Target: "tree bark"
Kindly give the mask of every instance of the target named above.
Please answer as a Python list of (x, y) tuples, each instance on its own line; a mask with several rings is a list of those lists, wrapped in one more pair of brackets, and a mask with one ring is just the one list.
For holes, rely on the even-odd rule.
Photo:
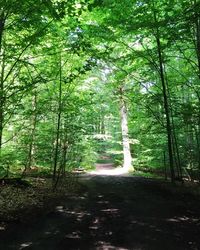
[(3, 35), (5, 24), (5, 16), (4, 11), (0, 11), (0, 57), (1, 55), (2, 45)]
[(197, 3), (197, 2), (198, 1), (194, 0), (195, 15), (195, 19), (196, 33), (196, 50), (198, 65), (198, 74), (200, 80), (200, 17), (198, 12), (195, 7)]
[(2, 52), (2, 46), (3, 34), (4, 30), (5, 22), (4, 12), (2, 11), (0, 14), (0, 64), (1, 68), (0, 69), (1, 73), (0, 78), (0, 152), (1, 150), (2, 144), (3, 128), (3, 124), (4, 112), (3, 108), (4, 104), (4, 56)]
[(0, 84), (0, 151), (2, 147), (2, 140), (3, 132), (3, 128), (4, 112), (3, 108), (4, 104), (4, 89), (3, 78), (2, 80), (3, 76), (3, 67), (2, 65)]
[(171, 112), (169, 112), (171, 116), (171, 124), (172, 144), (172, 150), (174, 158), (174, 169), (176, 165), (176, 167), (178, 178), (182, 180), (182, 169), (181, 165), (179, 149), (177, 136), (176, 133), (174, 120), (173, 111), (169, 89), (168, 80), (166, 72), (164, 71), (166, 78), (165, 76), (166, 87), (168, 91), (167, 96), (168, 94), (168, 98), (169, 108)]
[(101, 134), (105, 134), (105, 116), (103, 115), (101, 115), (101, 119), (100, 132)]
[[(194, 0), (195, 17), (196, 35), (196, 52), (198, 64), (198, 75), (200, 81), (200, 17), (198, 12), (195, 7), (196, 7), (197, 2), (198, 1)], [(198, 110), (199, 112), (198, 127), (198, 131), (195, 130), (195, 135), (197, 139), (197, 146), (198, 162), (199, 174), (200, 172), (200, 148), (199, 144), (200, 132), (200, 104), (199, 102), (199, 106)], [(198, 97), (198, 101), (199, 99), (199, 92), (197, 93)]]
[(156, 40), (157, 48), (159, 64), (159, 70), (160, 78), (162, 86), (163, 100), (164, 104), (164, 108), (166, 119), (166, 127), (168, 146), (169, 159), (170, 165), (171, 180), (173, 183), (175, 179), (174, 164), (173, 154), (172, 143), (172, 128), (170, 118), (170, 113), (168, 100), (167, 91), (168, 93), (167, 88), (165, 80), (163, 64), (164, 64), (162, 53), (162, 49), (160, 39), (160, 34), (158, 26), (158, 23), (155, 11), (154, 9), (154, 18), (156, 29), (156, 36), (155, 34)]
[(31, 135), (29, 147), (28, 158), (26, 166), (26, 170), (30, 169), (32, 165), (35, 165), (35, 146), (34, 148), (35, 138), (36, 127), (37, 119), (37, 94), (35, 91), (34, 94), (32, 102), (32, 106), (33, 112), (32, 119), (31, 123), (32, 123)]
[(54, 162), (53, 173), (53, 180), (55, 183), (56, 179), (56, 175), (58, 159), (59, 140), (60, 136), (60, 129), (61, 121), (62, 105), (62, 69), (61, 54), (60, 56), (60, 60), (59, 77), (59, 91), (58, 106), (57, 123), (56, 137), (55, 148)]
[(126, 104), (123, 98), (123, 90), (124, 89), (120, 88), (120, 97), (121, 101), (120, 105), (121, 105), (120, 109), (121, 115), (121, 124), (122, 136), (123, 154), (124, 158), (123, 167), (126, 171), (127, 170), (133, 169), (132, 164), (132, 158), (130, 150), (130, 145), (128, 131), (128, 126), (127, 111)]

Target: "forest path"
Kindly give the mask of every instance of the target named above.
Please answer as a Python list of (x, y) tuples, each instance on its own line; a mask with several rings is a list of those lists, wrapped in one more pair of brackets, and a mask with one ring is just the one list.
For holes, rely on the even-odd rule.
[(116, 167), (113, 162), (111, 158), (110, 157), (106, 155), (102, 155), (100, 159), (100, 160), (104, 162), (97, 162), (95, 165), (95, 170), (89, 172), (89, 175), (94, 175), (92, 176), (98, 175), (103, 176), (101, 175), (116, 176), (130, 176), (132, 175), (128, 174), (127, 170), (125, 170), (121, 167)]
[(47, 216), (41, 217), (32, 223), (24, 225), (13, 224), (12, 229), (8, 232), (3, 232), (0, 238), (0, 249), (5, 250), (15, 249), (20, 250), (26, 249), (39, 250), (97, 249), (102, 250), (110, 249), (127, 250), (125, 249), (138, 250), (162, 250), (166, 249), (173, 250), (200, 249), (200, 222), (199, 201), (192, 198), (188, 195), (175, 194), (164, 188), (159, 181), (137, 177), (111, 176), (96, 176), (88, 178), (81, 177), (80, 181), (83, 186), (83, 189), (80, 195), (73, 195), (61, 201), (57, 205), (52, 213)]
[(95, 176), (96, 175), (98, 175), (103, 176), (101, 175), (114, 176), (119, 176), (117, 175), (126, 176), (131, 176), (127, 171), (122, 168), (118, 167), (116, 168), (113, 163), (97, 163), (96, 166), (95, 170), (91, 171), (87, 174)]

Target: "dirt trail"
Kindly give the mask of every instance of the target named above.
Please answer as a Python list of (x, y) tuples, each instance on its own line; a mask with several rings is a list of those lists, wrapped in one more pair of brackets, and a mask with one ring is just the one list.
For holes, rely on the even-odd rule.
[(109, 157), (105, 156), (101, 158), (103, 159), (101, 160), (106, 160), (109, 162), (105, 163), (98, 163), (96, 164), (96, 168), (95, 170), (90, 172), (89, 174), (94, 176), (95, 175), (99, 175), (104, 176), (102, 175), (118, 176), (118, 175), (123, 176), (130, 176), (127, 172), (127, 170), (125, 170), (122, 168), (116, 168)]
[(39, 218), (33, 223), (28, 225), (13, 225), (12, 230), (8, 232), (3, 232), (0, 239), (0, 249), (5, 250), (10, 249), (57, 250), (80, 249), (100, 249), (104, 250), (108, 249), (155, 250), (162, 250), (166, 249), (173, 250), (177, 250), (200, 249), (200, 235), (199, 202), (186, 196), (182, 195), (172, 194), (161, 187), (158, 181), (136, 177), (114, 176), (92, 176), (89, 178), (81, 177), (80, 181), (84, 186), (84, 190), (81, 195), (72, 196), (61, 202), (55, 208), (54, 212), (45, 217)]

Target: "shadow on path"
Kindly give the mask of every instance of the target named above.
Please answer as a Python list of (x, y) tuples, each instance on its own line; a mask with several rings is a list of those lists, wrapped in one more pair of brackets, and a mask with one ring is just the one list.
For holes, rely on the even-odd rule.
[(91, 249), (131, 249), (135, 250), (146, 249), (152, 250), (156, 249), (160, 250), (162, 249), (177, 250), (200, 249), (200, 236), (199, 202), (184, 196), (172, 194), (168, 191), (161, 189), (159, 183), (153, 180), (136, 177), (108, 176), (95, 176), (88, 179), (83, 177), (79, 180), (85, 187), (82, 195), (72, 196), (61, 202), (57, 205), (52, 213), (47, 216), (39, 218), (34, 223), (27, 225), (13, 225), (12, 230), (2, 233), (0, 240), (0, 249), (4, 250), (15, 249), (53, 250), (84, 249), (88, 250)]

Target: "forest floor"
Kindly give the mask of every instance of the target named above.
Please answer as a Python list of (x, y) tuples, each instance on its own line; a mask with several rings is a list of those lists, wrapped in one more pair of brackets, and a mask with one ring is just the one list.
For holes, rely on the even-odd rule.
[(5, 230), (0, 230), (0, 249), (4, 250), (15, 249), (19, 250), (24, 249), (42, 250), (95, 249), (103, 250), (112, 249), (127, 250), (125, 249), (138, 250), (159, 250), (163, 249), (176, 250), (200, 249), (200, 203), (199, 198), (183, 191), (178, 191), (174, 192), (174, 187), (169, 183), (164, 183), (159, 180), (130, 176), (126, 174), (119, 175), (111, 174), (115, 170), (110, 162), (97, 165), (96, 171), (92, 173), (84, 175), (80, 175), (79, 181), (82, 187), (82, 191), (71, 195), (61, 199), (53, 205), (51, 212), (39, 216), (27, 222), (18, 223), (14, 222)]

